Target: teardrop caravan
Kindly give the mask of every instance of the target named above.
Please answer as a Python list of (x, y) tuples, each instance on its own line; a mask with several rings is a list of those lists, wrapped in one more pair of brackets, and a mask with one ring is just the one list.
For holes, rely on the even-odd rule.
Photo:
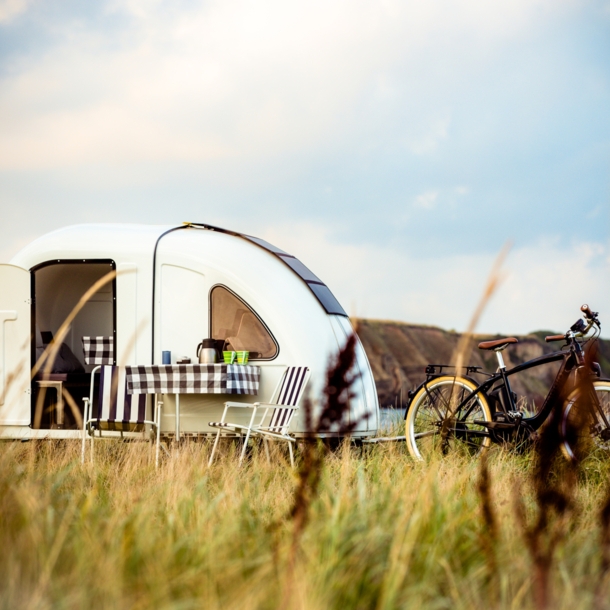
[[(186, 223), (180, 226), (95, 224), (71, 226), (44, 235), (20, 251), (9, 264), (0, 265), (0, 437), (17, 439), (38, 438), (77, 438), (80, 433), (76, 424), (88, 391), (92, 367), (84, 362), (82, 336), (113, 337), (115, 364), (122, 365), (161, 364), (163, 352), (171, 352), (172, 364), (185, 357), (197, 363), (196, 347), (205, 338), (213, 338), (239, 349), (249, 349), (251, 362), (261, 367), (259, 396), (231, 396), (230, 400), (268, 401), (285, 368), (292, 365), (310, 367), (309, 396), (318, 406), (328, 364), (352, 331), (348, 316), (326, 285), (297, 259), (261, 239), (208, 225)], [(361, 344), (357, 341), (357, 374), (349, 418), (357, 424), (351, 436), (364, 438), (376, 434), (379, 423), (379, 406), (371, 368)], [(62, 342), (54, 366), (64, 382), (56, 387), (46, 387), (44, 406), (40, 406), (41, 379), (32, 373), (32, 367), (84, 294), (111, 270), (117, 273), (82, 304)], [(180, 400), (180, 431), (188, 435), (208, 435), (214, 432), (207, 422), (219, 420), (226, 394), (184, 394)], [(175, 432), (175, 399), (170, 395), (164, 397), (161, 433), (171, 435)], [(302, 409), (290, 429), (297, 436), (307, 433)], [(59, 422), (57, 404), (62, 393), (66, 394)]]

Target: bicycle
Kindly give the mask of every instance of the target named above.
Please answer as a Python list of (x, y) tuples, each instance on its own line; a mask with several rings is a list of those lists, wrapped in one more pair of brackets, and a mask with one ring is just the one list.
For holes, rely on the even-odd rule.
[[(498, 363), (497, 373), (485, 373), (480, 366), (465, 366), (465, 375), (447, 374), (450, 365), (429, 364), (426, 368), (426, 380), (415, 390), (410, 392), (406, 415), (406, 439), (409, 452), (414, 458), (421, 460), (432, 451), (447, 453), (453, 449), (461, 449), (474, 456), (493, 443), (520, 445), (536, 439), (537, 433), (556, 408), (562, 408), (558, 433), (561, 434), (562, 449), (568, 458), (574, 458), (577, 439), (567, 437), (571, 422), (577, 411), (574, 407), (579, 401), (583, 387), (593, 388), (586, 403), (586, 435), (599, 446), (610, 449), (610, 379), (601, 379), (601, 369), (598, 363), (586, 361), (583, 347), (588, 341), (597, 339), (602, 329), (598, 314), (584, 304), (581, 308), (587, 322), (581, 318), (563, 335), (546, 336), (546, 342), (566, 340), (561, 350), (532, 359), (507, 370), (501, 352), (512, 344), (519, 343), (515, 337), (479, 342), (478, 349), (495, 351)], [(561, 365), (541, 407), (530, 417), (517, 406), (517, 395), (511, 390), (510, 377), (524, 370), (560, 361)], [(472, 375), (482, 375), (487, 378), (479, 384)], [(584, 378), (588, 384), (579, 383)], [(587, 336), (592, 328), (593, 336)]]

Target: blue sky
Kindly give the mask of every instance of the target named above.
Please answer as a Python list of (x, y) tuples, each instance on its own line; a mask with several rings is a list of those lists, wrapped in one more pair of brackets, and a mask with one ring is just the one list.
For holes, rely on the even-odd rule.
[(326, 281), (350, 313), (465, 329), (496, 254), (508, 239), (513, 243), (503, 283), (479, 323), (482, 332), (523, 332), (538, 328), (563, 330), (573, 322), (582, 301), (610, 314), (610, 1), (548, 0), (339, 1), (329, 0), (297, 4), (270, 0), (79, 2), (38, 3), (25, 0), (0, 0), (0, 200), (4, 221), (0, 227), (0, 258), (7, 261), (23, 245), (44, 232), (75, 222), (210, 222), (264, 237), (296, 255)]

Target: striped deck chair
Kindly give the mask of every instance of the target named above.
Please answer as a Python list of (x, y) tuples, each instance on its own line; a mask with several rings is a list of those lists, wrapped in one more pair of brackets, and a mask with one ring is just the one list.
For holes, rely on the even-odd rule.
[[(86, 438), (88, 434), (91, 441), (91, 460), (93, 460), (93, 449), (95, 436), (102, 437), (104, 432), (119, 432), (122, 438), (124, 432), (139, 432), (144, 430), (146, 425), (151, 425), (156, 435), (156, 444), (155, 465), (158, 466), (159, 459), (161, 402), (157, 403), (153, 419), (147, 419), (146, 414), (146, 394), (128, 394), (126, 384), (126, 372), (124, 367), (104, 365), (95, 367), (91, 375), (90, 396), (84, 399), (85, 404), (83, 422), (81, 460), (84, 464)], [(93, 409), (94, 375), (99, 369), (100, 378), (97, 409)]]
[[(269, 455), (267, 441), (272, 440), (287, 441), (291, 464), (294, 468), (294, 459), (292, 445), (296, 439), (289, 435), (289, 428), (294, 415), (298, 409), (300, 401), (306, 387), (310, 374), (309, 367), (288, 367), (282, 376), (273, 394), (270, 402), (243, 403), (239, 402), (225, 402), (222, 418), (220, 422), (209, 422), (209, 426), (219, 428), (209, 460), (208, 465), (212, 464), (220, 437), (222, 431), (245, 435), (239, 462), (243, 461), (250, 436), (263, 438), (268, 459)], [(252, 413), (248, 424), (229, 423), (226, 419), (229, 409), (251, 409)]]

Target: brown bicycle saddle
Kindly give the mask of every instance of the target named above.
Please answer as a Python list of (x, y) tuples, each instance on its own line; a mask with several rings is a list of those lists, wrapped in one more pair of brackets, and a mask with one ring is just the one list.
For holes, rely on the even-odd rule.
[(504, 349), (510, 344), (518, 343), (518, 339), (513, 337), (506, 337), (508, 338), (496, 339), (498, 340), (485, 341), (478, 344), (478, 348), (484, 350), (492, 350), (499, 351)]

